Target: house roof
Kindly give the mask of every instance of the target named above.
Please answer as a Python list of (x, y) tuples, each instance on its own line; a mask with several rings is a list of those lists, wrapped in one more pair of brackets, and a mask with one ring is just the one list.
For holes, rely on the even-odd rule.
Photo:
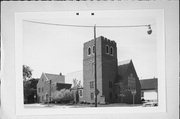
[(63, 78), (61, 77), (65, 75), (60, 74), (59, 75), (57, 74), (44, 73), (45, 77), (46, 75), (47, 80), (61, 80)]
[(66, 89), (70, 89), (72, 84), (62, 83), (57, 83), (56, 86), (57, 86), (57, 90)]
[(146, 79), (140, 80), (141, 86), (141, 90), (156, 90), (158, 86), (158, 83), (157, 78), (152, 78), (150, 79)]

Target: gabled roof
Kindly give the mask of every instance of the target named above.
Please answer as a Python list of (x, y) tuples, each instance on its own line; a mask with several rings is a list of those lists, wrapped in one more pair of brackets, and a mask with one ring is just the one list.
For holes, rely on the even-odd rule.
[(141, 85), (141, 89), (144, 90), (156, 90), (158, 86), (158, 83), (157, 78), (153, 78), (149, 79), (146, 79), (140, 80)]
[(122, 76), (126, 73), (129, 66), (132, 61), (133, 60), (123, 60), (125, 61), (118, 62), (118, 73), (121, 77)]
[(44, 74), (48, 81), (49, 80), (61, 80), (63, 78), (61, 77), (65, 75), (62, 75), (58, 74), (60, 75), (56, 74), (44, 73)]
[(132, 60), (130, 58), (129, 60), (125, 60), (118, 62), (118, 66), (121, 65), (129, 64)]
[(118, 77), (115, 81), (115, 83), (119, 83), (119, 82), (123, 81), (124, 78), (123, 78), (126, 74), (129, 66), (132, 62), (132, 60), (125, 60), (118, 62)]

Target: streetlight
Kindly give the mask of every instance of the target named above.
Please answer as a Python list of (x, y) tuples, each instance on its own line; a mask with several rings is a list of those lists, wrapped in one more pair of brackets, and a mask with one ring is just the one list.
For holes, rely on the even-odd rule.
[(150, 35), (152, 32), (151, 25), (148, 25), (148, 29), (147, 33)]
[(51, 80), (49, 80), (49, 90), (48, 101), (48, 105), (49, 107), (49, 103), (51, 102)]

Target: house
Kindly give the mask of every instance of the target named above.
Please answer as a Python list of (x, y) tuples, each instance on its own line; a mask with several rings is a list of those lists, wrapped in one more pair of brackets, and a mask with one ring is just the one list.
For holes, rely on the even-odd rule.
[(141, 98), (145, 100), (153, 101), (157, 101), (158, 99), (158, 79), (156, 78), (151, 78), (149, 79), (144, 79), (140, 80), (141, 86)]
[(60, 73), (61, 74), (56, 74), (42, 73), (42, 74), (39, 81), (38, 80), (37, 86), (37, 90), (38, 102), (43, 103), (53, 101), (50, 99), (52, 99), (51, 97), (55, 91), (63, 89), (69, 89), (71, 88), (71, 84), (69, 84), (65, 83), (65, 76)]
[[(82, 85), (83, 79), (83, 71), (81, 70), (79, 71), (77, 71), (71, 72), (67, 74), (66, 74), (65, 78), (65, 82), (68, 83), (69, 83), (73, 84), (71, 90), (73, 92), (74, 96), (74, 102), (78, 103), (79, 102), (83, 102), (83, 89)], [(74, 82), (75, 81), (77, 82)]]
[(84, 101), (83, 98), (83, 87), (73, 88), (75, 87), (71, 88), (72, 93), (73, 91), (74, 101), (76, 103), (83, 102)]
[[(103, 102), (112, 103), (116, 102), (127, 103), (141, 103), (141, 86), (139, 80), (139, 79), (135, 70), (132, 60), (130, 60), (126, 63), (118, 65), (117, 52), (117, 47), (116, 42), (108, 39), (102, 36), (101, 36), (96, 39), (96, 63), (97, 87), (97, 102), (99, 103)], [(95, 60), (94, 54), (95, 48), (94, 43), (94, 39), (84, 43), (83, 52), (83, 100), (90, 103), (94, 103), (95, 101), (95, 75), (94, 58)], [(122, 92), (121, 88), (122, 90), (123, 88), (123, 94)]]

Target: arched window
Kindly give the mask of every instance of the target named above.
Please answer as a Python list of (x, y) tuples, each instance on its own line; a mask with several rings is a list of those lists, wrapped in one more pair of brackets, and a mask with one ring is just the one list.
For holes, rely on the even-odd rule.
[(106, 45), (105, 50), (106, 54), (109, 54), (109, 47), (110, 46)]
[(113, 47), (111, 47), (110, 50), (110, 54), (113, 55)]
[(88, 51), (88, 55), (91, 55), (91, 48), (89, 46)]

